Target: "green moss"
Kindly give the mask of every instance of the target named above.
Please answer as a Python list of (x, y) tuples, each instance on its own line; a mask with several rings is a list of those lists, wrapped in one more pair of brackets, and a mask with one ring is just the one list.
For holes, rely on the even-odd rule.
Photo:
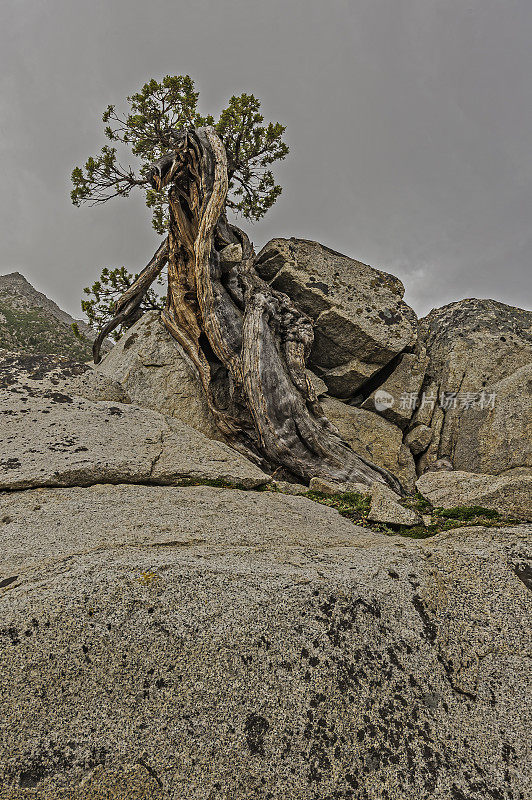
[[(408, 508), (412, 508), (432, 517), (429, 525), (418, 524), (414, 526), (394, 525), (368, 521), (371, 499), (369, 495), (352, 492), (339, 493), (331, 495), (312, 491), (308, 491), (300, 496), (337, 510), (339, 514), (355, 524), (376, 532), (391, 535), (399, 535), (415, 539), (425, 539), (444, 531), (469, 525), (490, 526), (494, 527), (518, 524), (518, 520), (504, 516), (495, 511), (479, 507), (459, 507), (451, 509), (432, 508), (431, 504), (419, 495), (402, 499), (399, 503)], [(182, 478), (177, 485), (182, 486), (209, 486), (228, 489), (249, 490), (249, 487), (240, 482), (233, 482), (220, 479), (202, 479)], [(274, 483), (251, 487), (251, 490), (276, 493), (282, 493)]]
[(424, 539), (433, 536), (439, 532), (438, 527), (434, 525), (426, 526), (422, 525), (410, 526), (412, 527), (401, 526), (399, 530), (393, 531), (401, 535), (416, 539)]
[(308, 491), (305, 496), (314, 501), (337, 509), (340, 514), (356, 524), (381, 533), (406, 536), (410, 538), (421, 539), (428, 538), (443, 531), (465, 526), (463, 524), (494, 527), (518, 524), (518, 520), (503, 515), (496, 511), (477, 506), (467, 507), (458, 507), (450, 509), (435, 508), (419, 494), (399, 500), (401, 505), (431, 518), (430, 524), (410, 526), (375, 523), (367, 519), (371, 503), (370, 496), (351, 492), (328, 495)]
[[(402, 499), (400, 503), (405, 507), (413, 509), (431, 517), (431, 524), (410, 526), (377, 523), (368, 520), (371, 501), (371, 496), (354, 492), (339, 493), (331, 495), (313, 491), (308, 491), (300, 496), (337, 510), (340, 515), (350, 520), (355, 524), (376, 532), (392, 535), (399, 535), (416, 539), (424, 539), (454, 528), (464, 527), (464, 522), (469, 525), (490, 526), (494, 527), (518, 524), (518, 520), (502, 515), (498, 512), (478, 506), (470, 507), (459, 507), (451, 509), (433, 508), (430, 503), (419, 495)], [(178, 485), (183, 486), (192, 486), (203, 485), (223, 488), (245, 490), (249, 488), (239, 482), (229, 482), (222, 479), (198, 479), (182, 478)], [(258, 487), (253, 487), (253, 491), (261, 491), (279, 493), (279, 489), (273, 484), (265, 484)]]
[(414, 496), (406, 498), (401, 501), (401, 504), (406, 507), (420, 513), (431, 513), (432, 509), (431, 503), (424, 498), (421, 494), (417, 493)]
[(340, 493), (333, 495), (326, 495), (318, 492), (310, 491), (303, 495), (314, 501), (337, 509), (341, 515), (350, 519), (354, 522), (361, 524), (368, 521), (366, 519), (370, 506), (370, 496), (352, 492)]
[(457, 520), (468, 521), (480, 517), (492, 520), (495, 519), (499, 519), (503, 516), (499, 512), (479, 506), (462, 507), (455, 507), (446, 509), (440, 508), (435, 508), (434, 512), (438, 517)]

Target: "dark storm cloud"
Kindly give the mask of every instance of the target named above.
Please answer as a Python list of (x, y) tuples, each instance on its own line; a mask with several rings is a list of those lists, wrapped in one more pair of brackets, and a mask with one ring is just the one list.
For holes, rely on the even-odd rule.
[(71, 169), (103, 145), (101, 114), (108, 103), (118, 103), (150, 77), (188, 72), (197, 82), (203, 111), (217, 111), (232, 93), (253, 92), (263, 100), (266, 117), (287, 123), (291, 154), (276, 170), (285, 192), (267, 217), (249, 230), (257, 247), (275, 235), (314, 238), (363, 261), (396, 273), (406, 285), (406, 297), (419, 313), (463, 296), (491, 297), (528, 308), (531, 304), (532, 54), (532, 4), (525, 0), (231, 0), (5, 0), (0, 5), (0, 159), (2, 175), (0, 273), (17, 269), (67, 309), (79, 315), (80, 289), (96, 278), (102, 266), (123, 264), (136, 271), (145, 264), (158, 244), (140, 199), (118, 200), (97, 208), (74, 209), (69, 199)]

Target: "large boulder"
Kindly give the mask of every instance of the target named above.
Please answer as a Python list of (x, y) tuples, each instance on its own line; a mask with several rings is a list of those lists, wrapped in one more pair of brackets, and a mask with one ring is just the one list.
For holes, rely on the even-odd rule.
[(415, 463), (410, 450), (403, 442), (403, 435), (401, 430), (389, 421), (370, 411), (353, 406), (331, 397), (322, 397), (320, 400), (324, 413), (337, 429), (342, 437), (354, 451), (377, 465), (388, 470), (397, 477), (405, 490), (409, 491), (413, 490), (416, 477)]
[(94, 387), (100, 374), (119, 383), (133, 402), (139, 405), (179, 419), (211, 438), (222, 439), (222, 435), (216, 426), (209, 410), (205, 394), (196, 370), (181, 346), (168, 332), (162, 322), (159, 311), (150, 311), (125, 333), (92, 374), (85, 376), (85, 388)]
[(435, 470), (424, 474), (416, 481), (416, 487), (421, 495), (427, 499), (434, 507), (450, 508), (479, 506), (504, 514), (532, 520), (532, 475), (524, 473), (518, 470), (497, 476), (457, 471)]
[(2, 613), (0, 632), (0, 800), (176, 800), (180, 798), (328, 800), (332, 798), (447, 798), (525, 797), (530, 784), (527, 751), (530, 706), (529, 635), (531, 552), (525, 529), (494, 530), (475, 528), (453, 531), (421, 542), (367, 533), (328, 508), (299, 497), (205, 487), (99, 486), (14, 491), (0, 495), (0, 578)]
[(343, 398), (350, 397), (384, 366), (405, 349), (414, 345), (416, 338), (416, 315), (403, 300), (404, 289), (399, 279), (334, 251), (316, 242), (292, 238), (271, 240), (258, 254), (256, 265), (258, 273), (275, 288), (287, 294), (314, 322), (314, 344), (308, 365), (326, 382), (330, 394)]
[[(19, 357), (15, 364), (9, 359), (3, 365), (3, 386), (0, 390), (0, 438), (3, 444), (0, 462), (0, 489), (19, 489), (31, 487), (83, 485), (105, 482), (158, 483), (169, 484), (187, 480), (221, 481), (250, 487), (267, 483), (268, 477), (250, 462), (223, 443), (210, 440), (183, 422), (134, 405), (107, 401), (93, 402), (69, 393), (64, 387), (69, 373), (71, 378), (77, 378), (84, 365), (77, 365), (46, 356), (40, 357)], [(33, 378), (29, 378), (27, 359), (32, 362)]]
[(517, 467), (530, 466), (530, 434), (531, 416), (530, 393), (530, 366), (532, 362), (532, 312), (489, 300), (467, 299), (432, 311), (419, 325), (419, 335), (430, 359), (422, 389), (421, 402), (412, 420), (412, 426), (423, 424), (432, 428), (433, 433), (428, 452), (421, 457), (421, 468), (426, 469), (438, 458), (449, 458), (457, 469), (498, 473)]
[(0, 388), (14, 394), (30, 393), (36, 397), (45, 393), (62, 391), (92, 400), (108, 400), (125, 403), (132, 402), (120, 383), (92, 369), (92, 365), (71, 360), (67, 357), (54, 354), (29, 354), (5, 351), (0, 354)]
[(467, 391), (479, 391), (506, 377), (532, 360), (532, 312), (491, 300), (465, 299), (434, 310), (419, 322), (419, 335), (430, 357), (430, 365), (427, 371), (432, 377), (439, 379), (441, 391), (455, 391), (460, 388)]
[(475, 407), (459, 416), (457, 422), (453, 458), (454, 467), (461, 470), (496, 474), (517, 468), (527, 468), (532, 472), (532, 361), (491, 386), (495, 403), (483, 409)]

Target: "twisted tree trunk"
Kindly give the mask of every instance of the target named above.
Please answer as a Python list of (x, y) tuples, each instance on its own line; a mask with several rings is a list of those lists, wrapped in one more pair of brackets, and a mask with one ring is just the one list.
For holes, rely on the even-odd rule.
[[(176, 134), (174, 151), (152, 166), (151, 179), (154, 188), (169, 187), (169, 236), (133, 285), (116, 304), (116, 315), (95, 341), (94, 355), (97, 364), (102, 340), (116, 325), (137, 319), (142, 295), (167, 262), (168, 268), (168, 294), (162, 320), (195, 364), (217, 425), (232, 445), (266, 468), (281, 468), (307, 482), (313, 475), (339, 481), (382, 482), (401, 492), (400, 484), (393, 475), (353, 452), (326, 418), (304, 368), (313, 342), (312, 320), (298, 310), (286, 295), (274, 290), (260, 278), (254, 268), (255, 252), (245, 232), (227, 222), (225, 211), (228, 180), (225, 148), (213, 128), (207, 127)], [(227, 246), (235, 244), (242, 257), (236, 262), (225, 257)]]

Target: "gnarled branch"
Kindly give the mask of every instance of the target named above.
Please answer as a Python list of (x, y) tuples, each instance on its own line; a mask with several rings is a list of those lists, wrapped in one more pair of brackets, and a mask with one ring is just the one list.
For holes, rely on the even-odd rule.
[(101, 359), (100, 350), (105, 338), (117, 327), (121, 324), (132, 324), (138, 317), (139, 308), (143, 297), (149, 287), (165, 266), (168, 256), (168, 241), (164, 240), (148, 264), (142, 271), (137, 278), (116, 303), (114, 308), (115, 314), (99, 333), (93, 344), (93, 355), (94, 363), (98, 364)]

